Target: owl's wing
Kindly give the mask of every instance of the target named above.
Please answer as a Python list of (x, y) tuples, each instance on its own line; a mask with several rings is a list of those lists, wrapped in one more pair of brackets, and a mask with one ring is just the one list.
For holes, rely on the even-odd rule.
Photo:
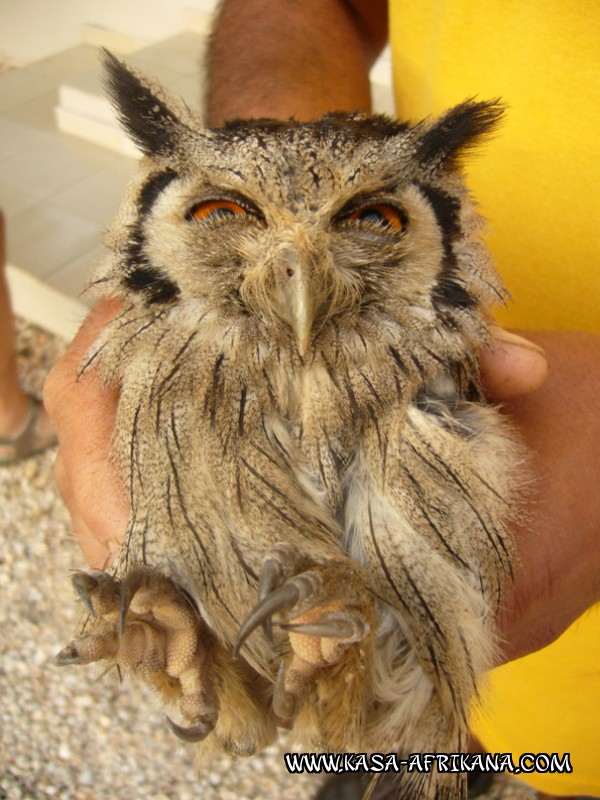
[[(411, 404), (406, 415), (389, 415), (387, 430), (380, 421), (377, 430), (368, 430), (351, 471), (346, 508), (347, 549), (353, 557), (367, 565), (381, 602), (381, 642), (387, 637), (397, 644), (378, 648), (381, 696), (398, 695), (397, 721), (400, 726), (419, 696), (424, 707), (429, 703), (432, 688), (443, 713), (466, 723), (467, 704), (476, 690), (476, 680), (493, 663), (493, 618), (499, 602), (502, 583), (510, 572), (510, 553), (505, 530), (513, 490), (507, 468), (514, 459), (513, 445), (495, 411), (464, 402), (452, 412), (439, 403), (424, 409)], [(404, 636), (415, 654), (412, 679), (414, 690), (410, 696), (395, 684), (394, 674), (400, 675), (394, 660), (394, 650), (401, 651)], [(411, 681), (402, 673), (403, 684)]]

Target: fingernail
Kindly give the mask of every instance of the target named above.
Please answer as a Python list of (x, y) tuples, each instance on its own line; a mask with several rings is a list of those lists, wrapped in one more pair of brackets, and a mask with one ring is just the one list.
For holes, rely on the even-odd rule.
[(537, 353), (546, 359), (546, 353), (544, 349), (535, 343), (527, 339), (496, 325), (490, 325), (490, 331), (492, 338), (504, 344), (523, 348)]

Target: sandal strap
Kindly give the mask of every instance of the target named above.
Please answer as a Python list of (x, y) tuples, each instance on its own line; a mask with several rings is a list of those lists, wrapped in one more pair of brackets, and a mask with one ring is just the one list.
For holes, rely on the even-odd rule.
[(0, 463), (6, 464), (15, 462), (41, 452), (57, 442), (56, 436), (53, 431), (43, 434), (36, 430), (42, 407), (41, 402), (29, 396), (29, 405), (28, 416), (25, 426), (19, 435), (14, 438), (8, 438), (0, 437), (0, 446), (13, 448), (10, 458), (0, 458)]

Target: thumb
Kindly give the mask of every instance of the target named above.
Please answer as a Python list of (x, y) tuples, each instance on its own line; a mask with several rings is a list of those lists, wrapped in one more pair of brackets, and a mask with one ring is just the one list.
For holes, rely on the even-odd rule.
[(488, 398), (493, 401), (505, 401), (532, 394), (544, 383), (547, 373), (547, 360), (543, 349), (533, 342), (517, 334), (506, 330), (493, 323), (490, 327), (490, 341), (479, 353), (481, 376)]

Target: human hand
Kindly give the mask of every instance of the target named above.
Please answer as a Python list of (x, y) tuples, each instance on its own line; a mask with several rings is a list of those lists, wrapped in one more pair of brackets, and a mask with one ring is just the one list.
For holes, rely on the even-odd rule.
[(600, 416), (598, 402), (600, 394), (600, 335), (570, 332), (527, 332), (527, 337), (545, 350), (548, 360), (548, 378), (537, 392), (527, 397), (514, 397), (503, 409), (521, 434), (531, 454), (533, 478), (515, 533), (520, 562), (516, 564), (514, 585), (508, 589), (504, 605), (497, 620), (503, 642), (503, 658), (512, 660), (549, 644), (589, 607), (600, 600), (600, 451)]
[(44, 403), (57, 431), (60, 447), (55, 466), (55, 474), (59, 490), (70, 514), (74, 533), (86, 559), (92, 567), (102, 569), (114, 558), (125, 532), (129, 510), (128, 500), (114, 465), (110, 458), (110, 450), (118, 403), (118, 389), (104, 387), (97, 371), (88, 370), (79, 378), (79, 372), (85, 354), (106, 324), (118, 314), (120, 303), (115, 300), (101, 300), (88, 315), (65, 354), (48, 375), (44, 388)]

